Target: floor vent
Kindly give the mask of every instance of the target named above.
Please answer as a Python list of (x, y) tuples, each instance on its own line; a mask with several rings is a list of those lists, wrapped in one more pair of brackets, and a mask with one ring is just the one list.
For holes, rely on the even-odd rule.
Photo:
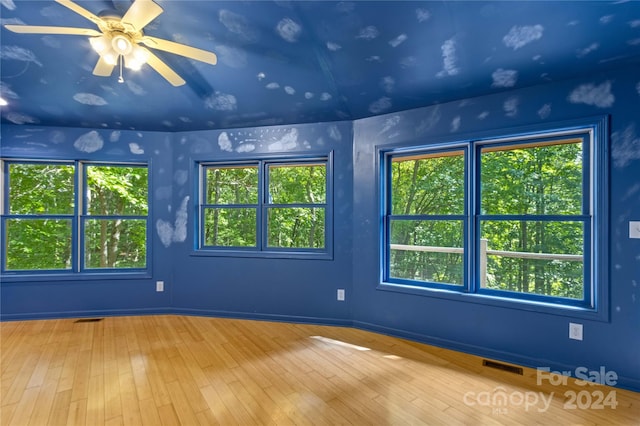
[(89, 323), (98, 322), (103, 320), (103, 318), (86, 318), (82, 319), (79, 319), (73, 322), (76, 323)]
[(508, 372), (520, 375), (523, 375), (523, 368), (497, 362), (488, 360), (483, 360), (482, 364), (486, 367), (497, 369)]

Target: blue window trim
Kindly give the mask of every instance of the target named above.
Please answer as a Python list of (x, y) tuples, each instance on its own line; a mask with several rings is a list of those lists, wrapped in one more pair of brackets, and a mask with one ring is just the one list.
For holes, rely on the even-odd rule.
[[(609, 218), (609, 116), (599, 116), (565, 121), (551, 124), (526, 126), (511, 129), (488, 131), (465, 135), (454, 140), (440, 140), (430, 143), (423, 141), (415, 141), (393, 146), (376, 146), (381, 218), (380, 260), (380, 281), (376, 289), (514, 309), (532, 311), (562, 316), (600, 321), (609, 321), (609, 253), (608, 240)], [(572, 220), (584, 223), (585, 247), (584, 251), (585, 291), (583, 301), (538, 295), (523, 295), (500, 290), (480, 289), (476, 271), (479, 259), (480, 202), (479, 197), (479, 151), (484, 145), (503, 143), (509, 145), (530, 142), (535, 143), (545, 137), (554, 138), (562, 136), (588, 135), (583, 160), (583, 214), (573, 216)], [(465, 285), (461, 286), (405, 280), (389, 279), (389, 254), (388, 241), (391, 183), (389, 178), (391, 157), (454, 149), (468, 146), (465, 178), (473, 175), (473, 186), (465, 180), (466, 205), (470, 209), (465, 226), (464, 248), (467, 254), (465, 258)], [(544, 216), (545, 220), (553, 220), (556, 216)], [(567, 216), (558, 216), (563, 220), (567, 220)]]
[[(120, 279), (146, 279), (151, 277), (151, 261), (152, 257), (151, 248), (151, 207), (149, 194), (151, 193), (151, 171), (150, 162), (127, 162), (111, 161), (107, 162), (84, 160), (45, 159), (33, 158), (2, 158), (2, 178), (1, 183), (3, 196), (1, 205), (0, 236), (3, 246), (6, 247), (6, 220), (18, 217), (49, 218), (61, 218), (71, 220), (72, 224), (72, 263), (70, 268), (57, 270), (6, 270), (6, 254), (4, 249), (0, 257), (2, 282), (7, 283), (11, 282), (83, 280)], [(63, 215), (17, 215), (8, 213), (9, 203), (9, 164), (25, 164), (69, 165), (74, 167), (74, 213)], [(84, 197), (86, 185), (86, 166), (105, 166), (142, 167), (147, 169), (147, 190), (148, 210), (146, 216), (139, 215), (133, 216), (104, 216), (88, 215), (86, 211), (86, 201)], [(120, 218), (146, 220), (146, 256), (144, 268), (85, 268), (84, 261), (84, 223), (88, 220), (102, 218), (116, 219)]]
[[(395, 220), (421, 220), (428, 221), (435, 220), (460, 221), (462, 224), (462, 233), (463, 249), (466, 253), (467, 247), (467, 239), (463, 237), (469, 232), (468, 221), (469, 215), (467, 202), (463, 202), (463, 209), (461, 213), (446, 215), (441, 214), (425, 215), (409, 215), (393, 214), (392, 209), (391, 176), (391, 161), (396, 158), (408, 157), (417, 153), (442, 154), (453, 152), (461, 152), (465, 162), (463, 174), (464, 196), (466, 201), (468, 198), (467, 192), (468, 182), (467, 163), (469, 147), (466, 145), (453, 145), (445, 148), (441, 147), (434, 149), (422, 149), (396, 152), (392, 151), (385, 152), (385, 165), (386, 169), (385, 178), (387, 182), (387, 194), (384, 213), (384, 235), (388, 237), (391, 231), (391, 222)], [(394, 278), (390, 280), (389, 264), (391, 257), (390, 248), (390, 244), (384, 244), (384, 252), (385, 258), (383, 267), (384, 275), (390, 282), (408, 285), (415, 285), (420, 282), (412, 280), (399, 278)], [(458, 291), (464, 287), (460, 285), (437, 282), (431, 282), (427, 285), (432, 288)], [(467, 257), (463, 255), (463, 282), (469, 281), (469, 271), (467, 263)]]
[[(194, 242), (194, 249), (190, 255), (195, 256), (246, 257), (271, 258), (333, 260), (333, 151), (324, 154), (301, 156), (268, 156), (237, 160), (208, 161), (204, 160), (195, 162), (195, 167), (198, 178), (198, 187), (196, 191), (196, 211), (197, 217)], [(297, 207), (312, 208), (323, 208), (325, 212), (325, 247), (319, 249), (305, 248), (271, 247), (267, 245), (267, 209), (279, 207), (293, 208)], [(309, 203), (275, 204), (270, 202), (268, 198), (268, 167), (275, 165), (284, 165), (324, 164), (326, 168), (326, 198), (324, 203)], [(204, 209), (213, 207), (238, 208), (256, 208), (256, 246), (243, 247), (207, 246), (204, 243)], [(206, 168), (225, 167), (237, 167), (239, 166), (256, 166), (258, 170), (258, 204), (240, 204), (222, 205), (204, 204), (204, 190), (206, 186)]]

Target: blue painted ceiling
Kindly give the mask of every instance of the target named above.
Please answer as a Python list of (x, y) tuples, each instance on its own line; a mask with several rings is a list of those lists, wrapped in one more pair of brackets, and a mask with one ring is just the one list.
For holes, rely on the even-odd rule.
[[(9, 104), (2, 107), (2, 123), (166, 131), (177, 131), (351, 120), (575, 77), (609, 68), (640, 65), (640, 2), (630, 1), (522, 1), (504, 2), (482, 1), (375, 1), (371, 2), (285, 1), (204, 1), (156, 0), (165, 12), (144, 28), (146, 35), (172, 40), (217, 53), (219, 62), (215, 66), (155, 50), (156, 54), (186, 80), (186, 84), (175, 88), (147, 65), (137, 72), (124, 69), (124, 83), (118, 83), (117, 72), (107, 78), (91, 74), (98, 57), (85, 36), (17, 34), (1, 28), (1, 95)], [(0, 0), (1, 23), (96, 28), (93, 23), (54, 1)], [(77, 1), (79, 5), (96, 14), (109, 8), (124, 14), (132, 2), (127, 0)]]

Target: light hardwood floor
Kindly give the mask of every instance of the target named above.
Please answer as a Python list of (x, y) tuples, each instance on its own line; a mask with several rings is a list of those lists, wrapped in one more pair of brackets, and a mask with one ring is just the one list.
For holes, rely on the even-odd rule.
[[(519, 375), (482, 366), (482, 358), (350, 328), (168, 315), (136, 317), (110, 317), (98, 322), (76, 322), (72, 319), (8, 322), (0, 323), (1, 387), (0, 424), (5, 425), (204, 425), (300, 424), (407, 425), (488, 425), (574, 424), (627, 425), (640, 424), (640, 393), (600, 386), (552, 385), (546, 380), (538, 386), (535, 370), (527, 369)], [(601, 408), (596, 406), (602, 392)]]

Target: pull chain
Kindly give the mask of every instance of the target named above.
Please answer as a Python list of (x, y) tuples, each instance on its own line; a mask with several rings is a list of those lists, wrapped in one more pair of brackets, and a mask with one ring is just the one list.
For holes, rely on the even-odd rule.
[(124, 83), (123, 72), (123, 61), (124, 59), (122, 55), (120, 55), (118, 56), (119, 62), (119, 68), (120, 74), (118, 80), (119, 83)]

